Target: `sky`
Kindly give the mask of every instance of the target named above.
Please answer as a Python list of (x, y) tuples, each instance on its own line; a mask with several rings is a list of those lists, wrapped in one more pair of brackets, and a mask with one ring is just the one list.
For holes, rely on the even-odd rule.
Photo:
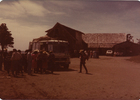
[(136, 38), (140, 39), (140, 1), (134, 0), (107, 0), (54, 0), (4, 0), (0, 2), (0, 24), (5, 22), (14, 39), (14, 48), (22, 50), (26, 50), (29, 46), (29, 42), (36, 38), (46, 35), (45, 31), (51, 28), (58, 22), (64, 25), (69, 27), (80, 31), (86, 34), (87, 33), (122, 33), (131, 34), (134, 38), (137, 43)]

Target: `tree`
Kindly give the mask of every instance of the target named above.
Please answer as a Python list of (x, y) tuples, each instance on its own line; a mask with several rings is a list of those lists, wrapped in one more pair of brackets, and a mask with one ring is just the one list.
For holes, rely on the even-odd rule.
[(133, 36), (131, 34), (127, 34), (127, 41), (129, 41), (133, 42), (134, 40), (133, 41)]
[(138, 42), (136, 43), (140, 45), (140, 39), (137, 39)]
[(8, 31), (8, 29), (5, 23), (2, 23), (0, 26), (0, 43), (2, 51), (2, 55), (4, 51), (4, 49), (6, 49), (8, 47), (13, 47), (14, 42), (13, 41), (14, 38), (12, 36), (11, 31)]

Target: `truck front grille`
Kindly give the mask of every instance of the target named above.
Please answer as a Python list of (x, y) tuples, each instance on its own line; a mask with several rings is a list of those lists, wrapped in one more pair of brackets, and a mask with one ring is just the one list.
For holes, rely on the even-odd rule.
[(66, 61), (68, 59), (66, 58), (55, 58), (55, 61)]

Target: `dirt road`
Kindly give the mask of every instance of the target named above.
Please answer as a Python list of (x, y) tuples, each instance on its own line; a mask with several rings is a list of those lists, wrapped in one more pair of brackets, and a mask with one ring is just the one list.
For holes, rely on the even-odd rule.
[(65, 70), (55, 71), (53, 75), (51, 74), (34, 74), (34, 76), (30, 76), (26, 74), (22, 77), (16, 78), (12, 77), (10, 78), (6, 78), (8, 73), (4, 72), (0, 72), (0, 98), (5, 99), (120, 99), (125, 100), (131, 99), (136, 99), (136, 100), (140, 99), (140, 64), (128, 61), (129, 57), (110, 57), (102, 56), (98, 59), (89, 59), (86, 63), (87, 69), (88, 67), (89, 74), (85, 74), (85, 71), (83, 67), (82, 73), (78, 73), (79, 71), (79, 59), (77, 58), (72, 58), (71, 61), (70, 68), (69, 70)]

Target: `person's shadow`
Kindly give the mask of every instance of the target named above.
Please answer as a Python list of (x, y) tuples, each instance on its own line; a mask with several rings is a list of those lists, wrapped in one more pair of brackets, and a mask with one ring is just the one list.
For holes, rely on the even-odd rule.
[(94, 74), (88, 73), (86, 74), (88, 75), (92, 75)]
[(51, 74), (54, 75), (59, 75), (61, 74), (55, 73)]
[(55, 70), (52, 74), (50, 71), (46, 71), (45, 74), (49, 74), (56, 75), (61, 75), (57, 73), (55, 73)]

